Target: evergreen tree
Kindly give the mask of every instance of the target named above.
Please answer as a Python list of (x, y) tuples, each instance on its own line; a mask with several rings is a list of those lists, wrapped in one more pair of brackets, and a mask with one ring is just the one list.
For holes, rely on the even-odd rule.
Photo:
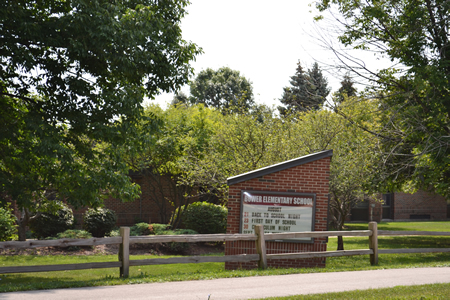
[(296, 74), (292, 76), (290, 81), (291, 87), (285, 87), (283, 93), (282, 98), (279, 100), (287, 107), (278, 107), (281, 114), (285, 115), (289, 111), (300, 111), (317, 110), (324, 102), (330, 91), (327, 80), (323, 75), (317, 63), (314, 63), (313, 67), (306, 72), (304, 72), (300, 62), (297, 65)]
[(308, 84), (308, 101), (307, 102), (309, 107), (315, 110), (319, 109), (321, 105), (325, 102), (326, 98), (330, 92), (330, 88), (328, 87), (328, 83), (327, 79), (323, 76), (322, 72), (319, 67), (317, 62), (314, 62), (312, 69), (308, 69), (308, 75), (309, 79)]
[(345, 74), (343, 78), (343, 81), (341, 81), (341, 86), (336, 94), (336, 98), (335, 99), (338, 103), (342, 102), (345, 98), (345, 94), (347, 97), (356, 96), (357, 89), (353, 87), (354, 82), (349, 75), (350, 74)]
[(171, 105), (190, 105), (188, 96), (184, 93), (183, 92), (179, 92), (175, 94), (171, 102)]

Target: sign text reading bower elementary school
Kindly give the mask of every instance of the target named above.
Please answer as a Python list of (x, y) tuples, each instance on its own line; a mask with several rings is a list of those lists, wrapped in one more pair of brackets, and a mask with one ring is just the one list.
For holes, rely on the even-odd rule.
[[(241, 196), (241, 203), (242, 207), (241, 212), (240, 232), (245, 234), (248, 233), (254, 233), (254, 229), (255, 225), (263, 225), (265, 233), (297, 232), (314, 230), (314, 214), (315, 194), (293, 193), (272, 192), (264, 191), (242, 191)], [(294, 239), (293, 241), (311, 241), (311, 238)]]

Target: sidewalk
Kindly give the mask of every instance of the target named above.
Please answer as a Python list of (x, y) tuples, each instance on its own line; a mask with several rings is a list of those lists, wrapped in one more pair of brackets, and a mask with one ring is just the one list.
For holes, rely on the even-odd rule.
[(231, 278), (211, 280), (158, 283), (114, 286), (64, 289), (8, 293), (0, 293), (0, 299), (15, 300), (36, 300), (65, 299), (75, 300), (84, 299), (100, 300), (105, 299), (158, 299), (207, 300), (210, 294), (210, 300), (233, 299), (247, 299), (280, 296), (347, 291), (351, 290), (390, 287), (401, 285), (415, 285), (437, 283), (450, 283), (450, 267), (436, 268), (394, 269), (384, 270), (301, 274), (270, 276), (262, 276), (239, 278)]

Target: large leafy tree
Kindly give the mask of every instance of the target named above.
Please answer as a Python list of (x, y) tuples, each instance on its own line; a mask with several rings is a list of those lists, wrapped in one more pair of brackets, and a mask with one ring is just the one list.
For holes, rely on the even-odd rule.
[[(343, 230), (346, 219), (350, 216), (352, 208), (366, 197), (376, 197), (377, 191), (372, 183), (374, 173), (382, 171), (377, 168), (377, 163), (380, 158), (376, 151), (378, 141), (377, 137), (364, 130), (361, 126), (368, 129), (375, 131), (379, 124), (377, 111), (378, 101), (374, 100), (363, 99), (355, 97), (346, 97), (333, 114), (335, 119), (334, 124), (340, 130), (330, 145), (333, 149), (333, 159), (331, 164), (330, 189), (330, 224), (338, 230)], [(341, 235), (338, 239), (338, 250), (344, 250), (344, 243)], [(343, 115), (351, 115), (353, 120), (350, 120), (340, 117)]]
[(450, 3), (444, 0), (380, 1), (323, 0), (318, 3), (319, 10), (327, 10), (335, 4), (344, 18), (341, 23), (344, 27), (339, 39), (345, 46), (374, 51), (379, 55), (388, 57), (397, 64), (393, 67), (370, 73), (375, 95), (382, 100), (380, 107), (383, 111), (384, 129), (376, 134), (384, 139), (381, 149), (384, 158), (380, 161), (389, 171), (378, 181), (387, 189), (421, 188), (433, 191), (450, 198), (450, 150), (449, 146), (450, 126), (450, 31)]
[[(33, 1), (18, 0), (0, 2), (0, 105), (2, 113), (0, 119), (0, 195), (15, 201), (24, 212), (23, 218), (19, 220), (22, 230), (29, 220), (27, 210), (50, 198), (50, 194), (66, 200), (75, 206), (100, 206), (103, 192), (107, 191), (127, 201), (137, 197), (138, 190), (126, 176), (127, 171), (119, 150), (110, 145), (127, 144), (134, 133), (134, 125), (141, 117), (141, 106), (144, 96), (152, 98), (160, 91), (171, 91), (186, 83), (191, 71), (189, 63), (199, 51), (196, 45), (183, 41), (179, 25), (189, 1), (151, 1), (147, 0), (131, 1), (82, 0), (60, 1), (55, 0)], [(20, 239), (24, 238), (23, 230)]]
[[(174, 104), (164, 111), (159, 106), (151, 105), (144, 110), (150, 121), (144, 121), (138, 126), (139, 132), (138, 143), (127, 151), (127, 161), (133, 171), (145, 178), (147, 192), (150, 193), (151, 199), (158, 208), (161, 222), (166, 224), (170, 222), (174, 228), (178, 227), (182, 207), (206, 194), (210, 194), (211, 189), (215, 188), (214, 175), (207, 170), (210, 166), (206, 164), (203, 158), (209, 149), (211, 139), (219, 125), (219, 120), (224, 117), (220, 112), (206, 108), (202, 105), (196, 105), (188, 107)], [(171, 214), (176, 211), (177, 215), (171, 218)]]
[[(221, 126), (214, 137), (213, 147), (205, 158), (215, 161), (210, 165), (217, 166), (217, 173), (223, 178), (240, 174), (301, 156), (325, 150), (333, 149), (333, 158), (331, 163), (330, 186), (330, 222), (332, 226), (339, 230), (343, 229), (345, 219), (350, 215), (353, 206), (364, 199), (364, 195), (371, 195), (373, 191), (371, 180), (373, 174), (376, 170), (379, 157), (374, 151), (377, 144), (377, 137), (366, 131), (362, 126), (374, 130), (378, 126), (377, 101), (351, 97), (346, 99), (335, 111), (325, 110), (314, 110), (290, 114), (283, 119), (275, 118), (270, 110), (263, 114), (261, 119), (242, 114), (228, 115), (224, 118), (227, 126)], [(339, 237), (338, 249), (343, 250), (344, 246), (342, 237)], [(351, 115), (355, 120), (348, 120), (342, 115)]]
[(320, 108), (325, 101), (330, 91), (327, 80), (323, 75), (319, 67), (317, 62), (314, 63), (312, 68), (305, 72), (299, 61), (298, 63), (295, 75), (291, 77), (290, 86), (283, 89), (283, 94), (280, 100), (284, 106), (279, 108), (280, 113), (284, 115), (289, 111), (294, 111), (296, 112), (301, 111), (316, 110)]
[(208, 107), (219, 109), (224, 113), (227, 113), (232, 107), (240, 107), (241, 109), (248, 110), (254, 106), (252, 83), (248, 79), (243, 76), (241, 76), (239, 71), (231, 69), (227, 67), (223, 67), (215, 70), (209, 68), (200, 72), (190, 84), (190, 95), (189, 100), (191, 104), (197, 104), (201, 103)]

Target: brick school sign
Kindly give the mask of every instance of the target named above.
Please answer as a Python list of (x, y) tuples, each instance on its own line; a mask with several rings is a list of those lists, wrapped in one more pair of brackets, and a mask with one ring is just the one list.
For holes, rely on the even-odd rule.
[[(315, 194), (290, 193), (274, 192), (261, 192), (250, 190), (241, 191), (241, 216), (240, 233), (254, 233), (254, 225), (263, 225), (265, 233), (295, 232), (310, 231), (314, 231), (314, 215), (313, 215), (315, 199)], [(312, 241), (311, 237), (302, 239), (297, 239), (294, 241)]]
[[(229, 192), (227, 233), (231, 234), (240, 233), (254, 233), (254, 225), (264, 225), (264, 233), (314, 231), (327, 231), (327, 218), (330, 162), (332, 155), (332, 150), (327, 150), (291, 160), (243, 174), (228, 178)], [(327, 245), (327, 238), (308, 238), (266, 242), (267, 254), (326, 251)], [(268, 260), (268, 266), (285, 268), (296, 267), (325, 267), (326, 258), (313, 258), (311, 259), (296, 259)], [(248, 241), (226, 242), (225, 249), (225, 255), (248, 254), (256, 254), (254, 242)], [(240, 263), (236, 262), (227, 262), (225, 265), (226, 269), (233, 269), (242, 268), (246, 269), (257, 268), (257, 262)]]

